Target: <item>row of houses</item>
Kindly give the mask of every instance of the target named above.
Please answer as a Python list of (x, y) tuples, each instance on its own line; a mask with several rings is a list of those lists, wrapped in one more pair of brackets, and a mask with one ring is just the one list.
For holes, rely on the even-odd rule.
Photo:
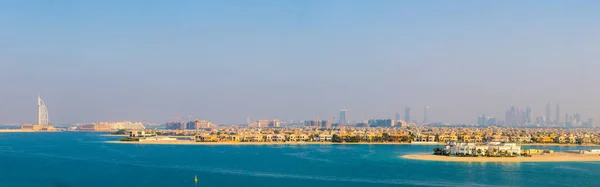
[(487, 142), (489, 143), (468, 143), (450, 142), (446, 144), (444, 151), (445, 154), (456, 155), (480, 155), (480, 156), (501, 154), (510, 155), (514, 155), (516, 156), (521, 155), (521, 147), (515, 143)]
[(194, 136), (199, 134), (206, 139), (211, 141), (215, 140), (220, 141), (333, 141), (333, 135), (337, 135), (342, 140), (373, 142), (450, 142), (473, 143), (494, 142), (517, 143), (544, 143), (579, 144), (597, 143), (600, 144), (600, 134), (597, 130), (589, 129), (546, 129), (508, 128), (495, 127), (483, 128), (441, 127), (423, 127), (415, 128), (411, 127), (403, 128), (369, 127), (342, 127), (330, 129), (325, 129), (314, 127), (272, 127), (277, 125), (268, 121), (262, 122), (256, 127), (226, 127), (220, 128), (202, 129), (195, 131), (168, 131), (156, 132), (160, 135)]
[[(265, 134), (243, 135), (236, 135), (222, 134), (218, 135), (205, 133), (207, 134), (202, 134), (194, 136), (194, 140), (202, 142), (276, 142), (293, 141), (297, 142), (302, 141), (309, 141), (310, 136), (303, 134), (292, 134), (288, 135), (276, 134)], [(323, 136), (314, 137), (310, 140), (319, 141), (331, 141), (331, 135), (321, 135)]]

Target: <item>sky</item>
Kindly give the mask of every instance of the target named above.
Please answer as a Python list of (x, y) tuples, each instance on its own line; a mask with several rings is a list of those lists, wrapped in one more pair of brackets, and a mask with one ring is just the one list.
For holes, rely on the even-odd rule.
[(523, 107), (532, 106), (536, 115), (541, 115), (547, 102), (560, 103), (562, 114), (578, 112), (585, 118), (600, 118), (600, 2), (591, 0), (574, 1), (550, 0), (464, 1), (328, 0), (226, 0), (222, 1), (98, 0), (23, 1), (7, 0), (0, 3), (0, 124), (33, 123), (37, 121), (37, 98), (38, 91), (48, 106), (50, 121), (55, 124), (125, 120), (163, 123), (179, 117), (209, 120), (218, 124), (237, 124), (260, 119), (300, 120), (313, 119), (337, 119), (340, 108), (348, 109), (348, 119), (392, 118), (406, 107), (411, 107), (412, 119), (423, 120), (423, 107), (429, 105), (429, 121), (441, 121), (449, 123), (475, 123), (480, 114), (504, 118), (504, 112), (512, 106)]

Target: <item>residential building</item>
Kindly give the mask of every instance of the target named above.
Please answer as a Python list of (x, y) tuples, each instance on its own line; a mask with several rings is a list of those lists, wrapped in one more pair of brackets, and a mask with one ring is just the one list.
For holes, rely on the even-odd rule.
[(249, 125), (249, 127), (256, 127), (260, 128), (269, 127), (280, 127), (280, 122), (277, 120), (259, 120)]

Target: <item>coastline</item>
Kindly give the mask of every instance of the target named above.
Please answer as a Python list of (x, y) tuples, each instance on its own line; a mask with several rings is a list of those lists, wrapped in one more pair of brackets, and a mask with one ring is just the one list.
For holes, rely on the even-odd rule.
[(585, 146), (583, 147), (590, 146), (600, 146), (600, 145), (596, 144), (567, 144), (549, 143), (531, 143), (529, 144), (519, 144), (517, 145), (526, 146), (560, 146), (558, 147), (562, 146), (566, 147), (573, 146)]
[(127, 137), (130, 135), (122, 135), (108, 134), (103, 134), (99, 136), (112, 137)]
[[(321, 142), (196, 142), (181, 140), (170, 141), (160, 140), (131, 141), (122, 141), (117, 140), (113, 141), (106, 141), (106, 143), (112, 143), (135, 144), (145, 144), (168, 145), (327, 145), (331, 144), (348, 145), (445, 145), (442, 143), (429, 144), (415, 143), (393, 142), (369, 142), (347, 143)], [(519, 144), (522, 146), (562, 146), (566, 147), (579, 146), (589, 147), (598, 146), (600, 147), (600, 145), (590, 144), (578, 145), (580, 144)], [(113, 137), (127, 137), (127, 135), (120, 135), (104, 134), (100, 136)]]
[(553, 153), (544, 155), (534, 155), (531, 157), (465, 157), (445, 156), (429, 154), (414, 154), (404, 155), (400, 158), (415, 160), (430, 161), (457, 162), (518, 162), (600, 162), (600, 155), (586, 155), (574, 153), (557, 152)]
[(122, 141), (117, 140), (113, 141), (105, 141), (105, 143), (128, 144), (135, 144), (158, 145), (416, 145), (409, 143), (390, 142), (384, 143), (344, 143), (322, 142), (196, 142), (179, 140), (171, 141), (152, 140), (140, 141)]
[(61, 132), (59, 131), (27, 131), (26, 129), (26, 131), (19, 129), (0, 129), (0, 133), (36, 133), (53, 132)]

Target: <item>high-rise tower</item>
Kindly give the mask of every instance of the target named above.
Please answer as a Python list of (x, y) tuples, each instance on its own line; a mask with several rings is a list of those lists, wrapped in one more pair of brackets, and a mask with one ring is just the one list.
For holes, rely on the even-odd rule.
[(552, 124), (551, 111), (550, 104), (549, 102), (546, 106), (546, 113), (545, 120), (545, 124), (548, 125)]
[(38, 93), (38, 125), (48, 125), (49, 123), (48, 115), (48, 111), (46, 106), (42, 99), (40, 97)]
[(533, 123), (533, 112), (531, 107), (527, 106), (526, 109), (525, 114), (526, 112), (525, 116), (526, 116), (525, 122), (528, 123)]
[(341, 109), (339, 115), (339, 123), (340, 125), (344, 125), (348, 123), (347, 118), (347, 114), (348, 110), (346, 109)]
[(404, 112), (405, 114), (405, 121), (408, 123), (410, 123), (410, 108), (408, 107), (406, 107)]
[(555, 119), (554, 124), (559, 125), (560, 123), (560, 107), (558, 103), (556, 104)]

